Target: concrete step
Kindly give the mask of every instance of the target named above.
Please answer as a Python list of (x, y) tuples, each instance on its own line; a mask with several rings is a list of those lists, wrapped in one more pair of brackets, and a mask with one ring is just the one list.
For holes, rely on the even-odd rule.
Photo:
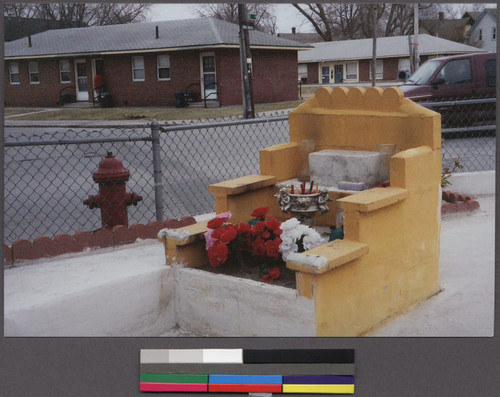
[[(78, 101), (80, 102), (68, 103), (65, 104), (61, 107), (66, 108), (90, 108), (94, 107), (92, 103), (93, 102), (82, 101)], [(98, 105), (97, 103), (96, 106)]]
[[(213, 108), (220, 107), (220, 103), (216, 100), (207, 100), (206, 103), (206, 107), (209, 108)], [(199, 101), (201, 102), (191, 102), (189, 103), (189, 107), (194, 108), (204, 108), (205, 106), (205, 102), (203, 101)]]

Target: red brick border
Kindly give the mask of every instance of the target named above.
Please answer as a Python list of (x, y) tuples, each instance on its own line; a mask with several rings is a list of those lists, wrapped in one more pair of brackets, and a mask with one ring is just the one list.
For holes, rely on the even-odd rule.
[(193, 217), (186, 216), (179, 220), (175, 219), (169, 219), (161, 223), (157, 221), (152, 221), (145, 225), (137, 223), (127, 227), (121, 225), (115, 226), (112, 230), (104, 229), (100, 229), (94, 232), (79, 231), (72, 236), (65, 234), (59, 234), (52, 239), (46, 236), (41, 236), (34, 239), (33, 242), (25, 239), (21, 239), (14, 241), (11, 247), (4, 244), (4, 267), (10, 267), (14, 266), (16, 262), (57, 256), (68, 253), (82, 252), (89, 248), (99, 248), (114, 247), (126, 244), (134, 243), (137, 239), (155, 239), (159, 231), (164, 228), (177, 228), (187, 226), (197, 222)]
[(454, 192), (446, 191), (442, 190), (442, 197), (443, 203), (441, 209), (441, 214), (445, 215), (446, 214), (456, 213), (471, 212), (479, 209), (480, 207), (479, 203), (473, 196), (461, 194)]

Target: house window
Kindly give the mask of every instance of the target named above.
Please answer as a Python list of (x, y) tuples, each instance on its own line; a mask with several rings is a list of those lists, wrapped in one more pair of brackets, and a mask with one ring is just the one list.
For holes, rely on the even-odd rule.
[(330, 82), (330, 67), (328, 66), (322, 66), (321, 69), (322, 84), (329, 84)]
[(496, 39), (496, 27), (492, 27), (492, 41), (495, 41)]
[(301, 64), (299, 65), (298, 66), (298, 77), (302, 82), (306, 82), (307, 81), (308, 73), (307, 65), (305, 64)]
[(29, 64), (29, 74), (30, 84), (39, 84), (40, 80), (39, 79), (39, 75), (38, 62), (34, 61), (30, 61)]
[(70, 64), (69, 60), (60, 60), (59, 64), (60, 68), (60, 82), (63, 83), (70, 83), (71, 81), (71, 75)]
[(399, 58), (398, 61), (398, 71), (402, 71), (407, 72), (407, 73), (411, 71), (411, 67), (410, 58)]
[(348, 62), (350, 63), (346, 63), (346, 75), (345, 79), (348, 80), (358, 80), (358, 67), (357, 62)]
[(20, 84), (19, 69), (18, 62), (9, 62), (9, 71), (10, 83), (13, 84)]
[[(376, 60), (376, 72), (375, 70), (376, 75), (375, 76), (376, 80), (380, 80), (383, 79), (383, 60)], [(372, 61), (371, 59), (369, 67), (370, 79), (372, 79), (372, 71), (371, 73), (372, 67)]]
[(160, 55), (158, 56), (157, 57), (157, 74), (158, 80), (170, 80), (170, 57), (167, 55)]
[(478, 32), (478, 40), (481, 41), (482, 41), (483, 37), (482, 36), (482, 29), (479, 29)]
[(132, 75), (133, 81), (145, 81), (144, 59), (144, 57), (142, 56), (135, 56), (137, 57), (132, 57)]

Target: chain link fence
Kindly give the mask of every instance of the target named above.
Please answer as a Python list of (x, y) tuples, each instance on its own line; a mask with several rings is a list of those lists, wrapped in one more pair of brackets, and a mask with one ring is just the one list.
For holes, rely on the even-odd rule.
[(469, 97), (457, 98), (441, 97), (429, 102), (420, 102), (421, 105), (441, 114), (442, 122), (443, 152), (443, 168), (453, 169), (456, 160), (464, 167), (454, 172), (469, 172), (495, 169), (496, 106), (496, 98), (486, 97)]
[[(137, 206), (128, 206), (129, 224), (200, 214), (213, 211), (215, 207), (215, 197), (208, 192), (207, 185), (259, 172), (259, 149), (289, 141), (288, 116), (285, 112), (271, 116), (250, 120), (231, 118), (159, 125), (154, 123), (143, 125), (88, 127), (73, 125), (62, 127), (43, 125), (5, 129), (4, 204), (5, 243), (9, 245), (18, 238), (33, 239), (40, 236), (52, 237), (60, 233), (73, 234), (80, 230), (92, 231), (101, 228), (101, 210), (89, 208), (83, 203), (90, 195), (97, 196), (100, 189), (91, 177), (109, 151), (122, 161), (124, 167), (130, 171), (130, 178), (126, 183), (126, 189), (143, 197)], [(488, 120), (474, 121), (472, 126), (443, 128), (443, 167), (452, 167), (459, 155), (463, 167), (462, 171), (495, 170), (495, 118)], [(440, 103), (425, 104), (436, 110)]]

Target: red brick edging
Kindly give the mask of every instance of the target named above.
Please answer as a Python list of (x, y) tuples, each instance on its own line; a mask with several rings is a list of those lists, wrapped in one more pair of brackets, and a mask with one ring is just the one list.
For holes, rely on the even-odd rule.
[(476, 210), (480, 208), (479, 202), (472, 196), (457, 193), (448, 191), (442, 191), (442, 197), (443, 203), (441, 207), (441, 214), (459, 213), (466, 212), (471, 212)]
[(196, 221), (193, 217), (187, 216), (179, 220), (175, 219), (169, 219), (161, 223), (157, 221), (151, 221), (147, 225), (135, 223), (127, 227), (122, 225), (116, 226), (110, 230), (102, 228), (94, 232), (79, 231), (72, 236), (65, 234), (59, 234), (52, 239), (45, 236), (35, 238), (32, 242), (26, 239), (20, 239), (13, 242), (11, 247), (4, 244), (4, 267), (11, 267), (17, 262), (25, 260), (31, 260), (56, 256), (68, 253), (73, 253), (82, 252), (89, 248), (100, 248), (113, 247), (133, 243), (138, 239), (155, 239), (159, 231), (164, 228), (178, 228), (196, 223)]

